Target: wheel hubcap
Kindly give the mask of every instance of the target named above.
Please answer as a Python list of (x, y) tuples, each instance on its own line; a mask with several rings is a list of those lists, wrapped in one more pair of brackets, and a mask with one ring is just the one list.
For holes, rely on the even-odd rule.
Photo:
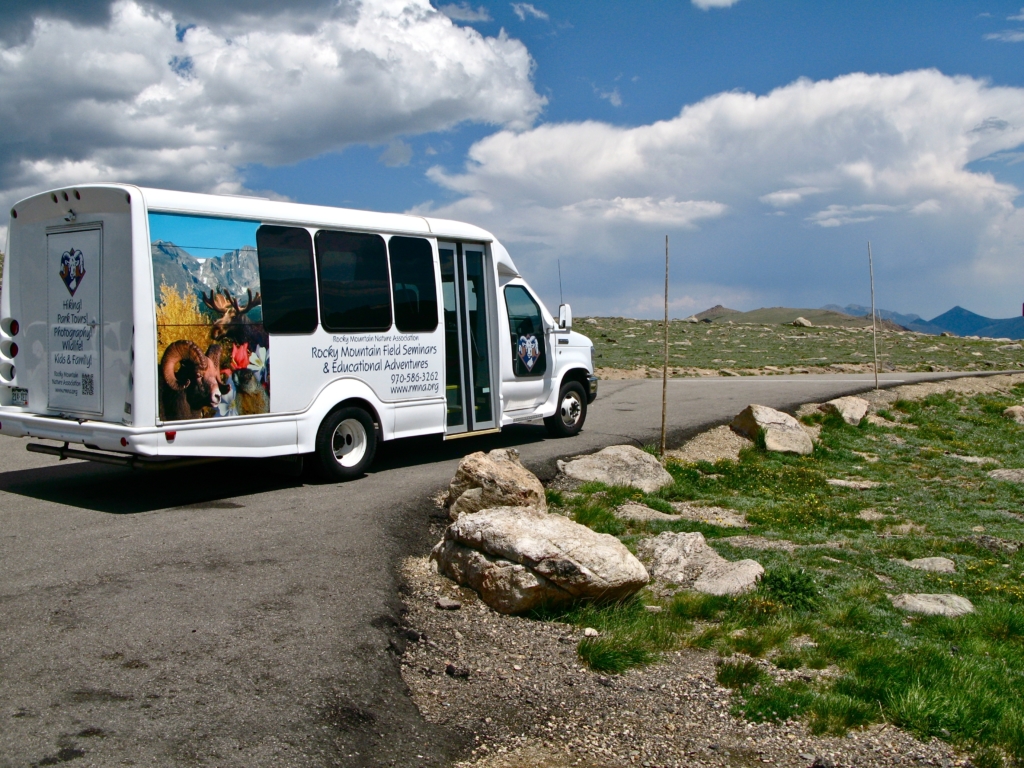
[(560, 414), (564, 425), (568, 427), (575, 426), (581, 417), (582, 411), (582, 405), (576, 393), (570, 393), (563, 399), (560, 410)]
[(337, 426), (332, 437), (332, 447), (335, 457), (339, 464), (345, 467), (354, 466), (360, 462), (365, 454), (367, 445), (367, 435), (363, 425), (358, 419), (346, 419)]

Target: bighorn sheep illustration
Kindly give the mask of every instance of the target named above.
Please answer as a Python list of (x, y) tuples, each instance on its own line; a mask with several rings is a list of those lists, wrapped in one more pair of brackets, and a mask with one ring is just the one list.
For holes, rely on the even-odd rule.
[(219, 293), (211, 289), (210, 294), (202, 293), (203, 302), (209, 308), (220, 315), (211, 328), (211, 338), (215, 340), (227, 339), (238, 345), (248, 343), (251, 351), (260, 346), (268, 348), (268, 336), (262, 324), (253, 323), (247, 315), (251, 310), (261, 305), (262, 297), (258, 291), (254, 297), (251, 290), (247, 290), (248, 297), (246, 306), (242, 308), (237, 300), (225, 288)]
[(193, 341), (179, 340), (170, 344), (164, 352), (160, 366), (159, 392), (160, 396), (160, 416), (163, 421), (203, 418), (202, 408), (216, 407), (221, 398), (222, 388), (226, 387), (221, 374), (221, 345), (212, 344), (205, 354)]

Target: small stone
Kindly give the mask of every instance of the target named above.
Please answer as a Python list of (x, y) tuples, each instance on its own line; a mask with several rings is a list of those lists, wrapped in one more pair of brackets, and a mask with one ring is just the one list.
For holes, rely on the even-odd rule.
[(956, 617), (974, 612), (974, 606), (967, 598), (950, 594), (905, 593), (898, 595), (890, 595), (889, 598), (895, 607), (913, 613), (918, 613), (926, 615), (940, 615), (950, 617)]
[(949, 456), (960, 461), (967, 463), (979, 465), (984, 464), (999, 464), (998, 460), (986, 457), (977, 457), (950, 453)]
[(613, 687), (613, 683), (611, 679), (607, 677), (603, 676), (597, 676), (597, 682), (601, 685), (607, 687)]
[(976, 526), (972, 526), (972, 532), (978, 533), (982, 533), (985, 531), (985, 527), (980, 525)]
[(839, 414), (847, 424), (857, 426), (867, 413), (870, 406), (869, 402), (863, 398), (852, 396), (835, 398), (823, 404), (819, 408), (824, 412), (830, 412)]
[(655, 614), (661, 613), (663, 611), (663, 607), (659, 605), (645, 605), (644, 607), (647, 612)]
[(831, 758), (824, 756), (815, 756), (811, 768), (835, 768), (835, 762)]
[(1024, 406), (1017, 405), (1008, 407), (1004, 410), (1002, 415), (1005, 418), (1014, 420), (1017, 424), (1024, 424)]
[(599, 633), (596, 629), (591, 627), (585, 628), (583, 633), (585, 637), (598, 637)]
[(847, 488), (855, 490), (868, 490), (880, 487), (881, 483), (875, 481), (865, 480), (854, 480), (830, 478), (826, 480), (826, 484), (836, 487)]
[(994, 479), (1007, 482), (1024, 483), (1024, 469), (997, 469), (987, 472), (988, 476)]
[(418, 642), (422, 636), (419, 632), (414, 629), (409, 628), (409, 629), (404, 630), (403, 634), (406, 639), (412, 642)]
[(976, 535), (969, 538), (968, 540), (994, 553), (1001, 554), (1015, 554), (1020, 547), (1019, 543), (1003, 539), (989, 535)]
[(872, 522), (884, 519), (886, 516), (873, 508), (869, 508), (863, 510), (857, 514), (857, 518), (866, 521)]
[(621, 519), (640, 522), (655, 521), (677, 521), (683, 518), (679, 515), (673, 515), (660, 512), (650, 508), (645, 505), (632, 502), (629, 502), (618, 507), (614, 512), (615, 516)]
[(805, 318), (801, 316), (795, 319), (792, 323), (793, 326), (800, 327), (805, 327), (809, 328), (814, 326), (810, 321)]
[(929, 572), (942, 573), (956, 573), (955, 562), (945, 557), (926, 557), (908, 561), (904, 560), (895, 560), (908, 567)]
[(743, 594), (752, 590), (756, 587), (758, 580), (764, 575), (764, 568), (756, 561), (747, 559), (735, 562), (716, 563), (711, 565), (703, 571), (693, 585), (694, 590), (702, 593), (721, 596), (726, 595), (733, 596)]
[(462, 605), (459, 601), (444, 597), (439, 597), (434, 604), (436, 609), (452, 611), (461, 609)]
[(813, 441), (797, 420), (788, 414), (762, 405), (752, 404), (736, 415), (731, 424), (732, 429), (752, 440), (756, 439), (758, 434), (763, 432), (765, 448), (769, 451), (810, 455), (813, 451)]
[(470, 670), (462, 667), (458, 667), (450, 662), (445, 669), (445, 673), (449, 676), (458, 679), (467, 679), (470, 675)]

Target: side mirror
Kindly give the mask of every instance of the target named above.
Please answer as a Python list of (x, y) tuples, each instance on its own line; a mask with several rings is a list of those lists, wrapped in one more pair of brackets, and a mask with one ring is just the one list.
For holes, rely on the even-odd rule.
[(572, 314), (570, 304), (561, 304), (559, 307), (559, 328), (566, 331), (571, 330), (572, 324)]

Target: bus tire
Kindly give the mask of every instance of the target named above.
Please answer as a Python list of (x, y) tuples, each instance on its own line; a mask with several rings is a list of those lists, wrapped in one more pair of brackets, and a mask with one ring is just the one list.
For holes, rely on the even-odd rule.
[(318, 431), (316, 443), (316, 454), (321, 472), (328, 480), (345, 481), (362, 476), (373, 461), (376, 448), (376, 434), (372, 417), (363, 409), (358, 407), (343, 407), (332, 412), (323, 421)]
[(556, 437), (570, 437), (579, 433), (583, 426), (587, 413), (587, 398), (583, 386), (577, 381), (571, 380), (563, 383), (560, 389), (558, 399), (558, 409), (555, 414), (550, 417), (545, 418), (545, 424), (550, 434)]

